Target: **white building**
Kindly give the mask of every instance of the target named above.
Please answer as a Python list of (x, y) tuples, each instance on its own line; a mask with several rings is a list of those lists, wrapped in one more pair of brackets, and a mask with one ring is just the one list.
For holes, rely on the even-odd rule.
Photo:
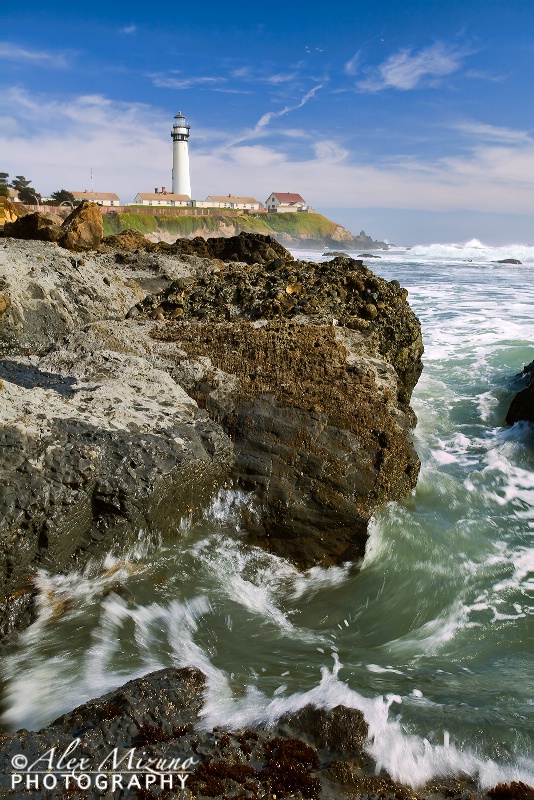
[(204, 208), (223, 208), (232, 209), (255, 210), (261, 210), (264, 205), (253, 197), (241, 196), (234, 196), (229, 194), (224, 196), (212, 195), (208, 196), (205, 201), (193, 201), (194, 206)]
[(187, 123), (186, 118), (179, 112), (174, 118), (173, 128), (171, 134), (173, 142), (172, 193), (178, 195), (185, 195), (191, 198), (191, 186), (188, 147), (188, 143), (190, 127)]
[(285, 193), (275, 192), (270, 195), (265, 204), (269, 212), (307, 212), (311, 210), (304, 200), (299, 194), (293, 193)]
[(192, 204), (190, 196), (183, 194), (176, 194), (171, 192), (167, 192), (163, 186), (160, 192), (157, 188), (151, 193), (138, 193), (131, 205), (137, 205), (171, 207), (190, 207)]
[(103, 206), (120, 206), (119, 196), (114, 193), (108, 193), (89, 191), (88, 190), (80, 191), (68, 190), (73, 196), (76, 201), (80, 201), (87, 200)]

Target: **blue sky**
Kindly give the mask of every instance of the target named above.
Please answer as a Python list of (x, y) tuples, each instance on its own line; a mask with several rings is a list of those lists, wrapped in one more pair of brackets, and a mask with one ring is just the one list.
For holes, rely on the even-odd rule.
[(182, 110), (191, 125), (190, 153), (193, 197), (203, 199), (209, 194), (251, 194), (264, 201), (272, 190), (298, 192), (314, 207), (357, 232), (363, 228), (374, 237), (405, 244), (468, 240), (474, 236), (488, 243), (534, 242), (534, 110), (532, 105), (534, 0), (360, 0), (298, 3), (132, 2), (45, 4), (27, 0), (20, 9), (5, 3), (0, 18), (0, 171), (25, 175), (43, 195), (60, 188), (88, 189), (92, 168), (95, 190), (115, 191), (127, 203), (138, 192), (171, 185), (171, 128), (173, 115)]

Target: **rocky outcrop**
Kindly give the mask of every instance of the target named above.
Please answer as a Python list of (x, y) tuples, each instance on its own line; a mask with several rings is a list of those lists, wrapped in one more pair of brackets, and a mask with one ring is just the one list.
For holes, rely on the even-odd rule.
[(528, 383), (526, 387), (519, 391), (512, 401), (506, 416), (506, 423), (511, 424), (520, 421), (534, 422), (534, 360), (523, 369), (523, 376), (528, 377)]
[(341, 226), (337, 226), (332, 235), (324, 237), (324, 243), (326, 247), (335, 250), (349, 249), (352, 250), (371, 249), (388, 250), (390, 245), (388, 243), (374, 240), (362, 230), (356, 237), (349, 231)]
[[(60, 800), (67, 796), (64, 774), (75, 771), (81, 779), (70, 778), (68, 795), (92, 800), (101, 797), (141, 796), (145, 798), (168, 796), (190, 798), (257, 798), (270, 797), (318, 800), (322, 798), (381, 798), (385, 800), (445, 800), (484, 800), (491, 798), (529, 798), (533, 790), (519, 782), (482, 793), (470, 779), (438, 780), (416, 790), (393, 781), (383, 770), (379, 772), (366, 751), (368, 728), (360, 711), (340, 706), (328, 710), (309, 705), (283, 717), (271, 727), (260, 726), (238, 730), (200, 729), (206, 676), (196, 669), (164, 669), (135, 680), (66, 714), (38, 732), (21, 731), (0, 737), (0, 788), (3, 797), (35, 798), (35, 788), (26, 789), (25, 780), (29, 765), (51, 753), (57, 785), (48, 776), (46, 798)], [(167, 792), (161, 793), (161, 779), (147, 775), (157, 770), (165, 774)], [(33, 774), (33, 786), (43, 787), (43, 774)], [(112, 793), (112, 776), (122, 774), (122, 790), (117, 782)]]
[(198, 236), (192, 239), (181, 238), (172, 243), (160, 242), (152, 242), (134, 229), (129, 229), (119, 234), (107, 237), (103, 241), (101, 251), (106, 252), (112, 252), (119, 248), (129, 251), (138, 250), (171, 254), (182, 258), (186, 256), (195, 256), (199, 258), (224, 261), (240, 262), (248, 264), (267, 264), (278, 258), (290, 261), (294, 258), (284, 247), (270, 237), (265, 235), (243, 232), (231, 237), (205, 238)]
[(29, 616), (33, 572), (42, 565), (54, 571), (79, 565), (100, 547), (109, 549), (139, 530), (163, 532), (177, 516), (198, 512), (222, 481), (233, 482), (251, 493), (242, 525), (250, 541), (289, 559), (302, 568), (359, 559), (364, 554), (369, 516), (379, 504), (402, 497), (415, 486), (419, 463), (408, 434), (415, 420), (408, 403), (421, 369), (422, 344), (419, 325), (399, 284), (379, 279), (359, 261), (341, 257), (324, 264), (296, 261), (279, 244), (250, 234), (211, 244), (207, 252), (252, 258), (257, 247), (259, 264), (176, 254), (180, 245), (147, 244), (141, 249), (138, 235), (124, 234), (126, 248), (117, 252), (108, 241), (98, 252), (78, 257), (54, 244), (7, 239), (0, 251), (4, 276), (0, 291), (0, 338), (3, 352), (0, 418), (6, 459), (0, 475), (0, 566), (8, 612), (2, 624), (7, 632)]
[(369, 518), (379, 504), (405, 496), (415, 485), (420, 464), (407, 434), (415, 419), (407, 403), (421, 370), (422, 345), (419, 324), (406, 302), (407, 291), (376, 277), (360, 262), (341, 257), (325, 265), (277, 259), (265, 268), (240, 266), (216, 267), (196, 281), (177, 281), (163, 294), (148, 297), (136, 307), (137, 318), (161, 320), (151, 334), (155, 340), (175, 345), (173, 376), (233, 439), (237, 458), (234, 473), (239, 485), (255, 493), (256, 504), (242, 523), (251, 541), (306, 568), (316, 564), (327, 565), (363, 557)]
[(35, 212), (20, 217), (4, 225), (4, 236), (28, 240), (36, 240), (48, 242), (57, 242), (64, 248), (75, 251), (95, 250), (99, 245), (103, 237), (103, 227), (101, 210), (98, 205), (86, 201), (74, 209), (65, 221), (61, 216), (51, 213)]
[(45, 358), (5, 358), (0, 365), (1, 390), (0, 441), (3, 457), (0, 472), (0, 581), (4, 609), (0, 630), (5, 635), (32, 617), (32, 577), (36, 569), (45, 568), (54, 573), (84, 565), (88, 558), (114, 547), (127, 547), (139, 533), (167, 535), (180, 518), (199, 513), (226, 477), (233, 459), (231, 442), (173, 379), (140, 355), (137, 344), (129, 345), (128, 332), (103, 323), (96, 323), (70, 336)]

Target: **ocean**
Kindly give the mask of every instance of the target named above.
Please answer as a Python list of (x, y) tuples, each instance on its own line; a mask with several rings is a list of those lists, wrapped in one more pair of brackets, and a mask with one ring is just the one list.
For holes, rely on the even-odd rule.
[[(60, 714), (135, 677), (166, 666), (198, 666), (208, 677), (208, 688), (203, 725), (238, 727), (272, 720), (309, 702), (328, 707), (342, 704), (362, 710), (369, 725), (369, 752), (394, 779), (416, 787), (432, 777), (469, 774), (484, 787), (517, 780), (534, 786), (531, 605), (534, 562), (529, 542), (534, 524), (534, 428), (525, 422), (509, 427), (503, 423), (511, 398), (525, 383), (517, 375), (534, 357), (532, 337), (534, 246), (487, 247), (476, 240), (463, 245), (437, 245), (393, 249), (365, 262), (378, 274), (409, 289), (409, 302), (421, 321), (425, 346), (424, 370), (411, 401), (419, 421), (413, 436), (422, 464), (417, 490), (402, 503), (391, 503), (374, 516), (363, 564), (311, 569), (303, 574), (281, 559), (242, 543), (237, 512), (249, 500), (244, 493), (222, 490), (200, 521), (176, 520), (176, 531), (159, 543), (139, 530), (137, 544), (126, 552), (114, 552), (83, 572), (60, 577), (39, 573), (40, 611), (37, 621), (20, 636), (3, 661), (4, 695), (2, 723), (5, 730), (38, 729)], [(492, 263), (504, 258), (520, 258), (522, 265)], [(308, 251), (294, 254), (313, 261), (323, 257)]]

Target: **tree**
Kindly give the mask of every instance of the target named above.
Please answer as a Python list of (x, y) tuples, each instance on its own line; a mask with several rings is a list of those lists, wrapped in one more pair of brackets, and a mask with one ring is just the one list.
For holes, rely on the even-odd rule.
[(61, 205), (62, 203), (69, 204), (74, 207), (76, 203), (75, 199), (72, 193), (65, 189), (61, 189), (54, 192), (50, 195), (51, 200), (53, 205)]
[(9, 196), (9, 190), (7, 185), (0, 182), (0, 197), (4, 197), (8, 198)]
[(38, 205), (41, 200), (41, 195), (32, 189), (27, 186), (22, 188), (18, 192), (18, 200), (22, 203), (28, 205)]
[(20, 175), (14, 178), (11, 184), (11, 187), (19, 191), (19, 192), (24, 189), (28, 188), (31, 183), (31, 180), (27, 180), (24, 176)]
[(3, 186), (7, 186), (7, 179), (9, 178), (9, 174), (5, 172), (0, 172), (0, 186), (5, 185)]

